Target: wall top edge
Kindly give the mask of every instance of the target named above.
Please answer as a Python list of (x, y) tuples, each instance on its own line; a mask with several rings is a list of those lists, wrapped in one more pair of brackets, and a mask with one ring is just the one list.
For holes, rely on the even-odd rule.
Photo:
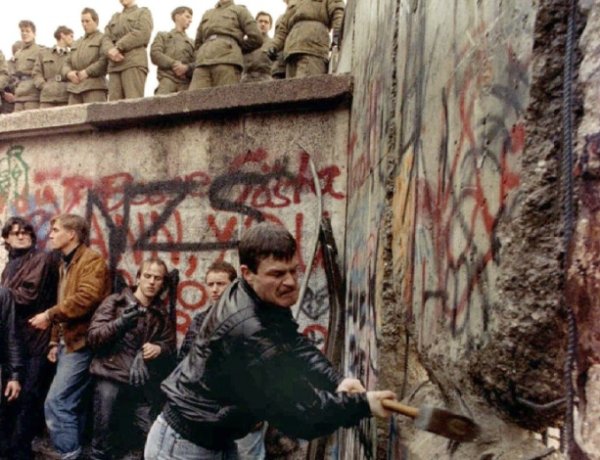
[(43, 135), (125, 128), (135, 126), (154, 124), (158, 125), (183, 123), (190, 120), (208, 118), (215, 116), (221, 118), (255, 112), (271, 111), (290, 112), (299, 110), (318, 111), (327, 110), (344, 105), (349, 107), (353, 89), (353, 80), (351, 75), (323, 75), (306, 78), (244, 84), (211, 88), (202, 90), (183, 92), (168, 96), (147, 97), (142, 99), (120, 101), (45, 109), (32, 110), (0, 116), (0, 141)]

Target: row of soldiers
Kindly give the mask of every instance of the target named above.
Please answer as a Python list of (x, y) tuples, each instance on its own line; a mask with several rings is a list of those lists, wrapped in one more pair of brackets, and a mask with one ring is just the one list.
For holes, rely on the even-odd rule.
[[(150, 59), (157, 67), (158, 86), (154, 93), (160, 95), (244, 82), (266, 81), (275, 78), (295, 78), (326, 73), (331, 46), (338, 46), (344, 11), (344, 0), (285, 0), (287, 11), (278, 19), (273, 40), (268, 35), (273, 23), (270, 13), (261, 12), (254, 18), (244, 6), (236, 5), (233, 0), (218, 0), (216, 6), (204, 13), (194, 41), (185, 33), (192, 21), (194, 11), (185, 5), (174, 9), (171, 16), (175, 27), (170, 31), (157, 33), (150, 47)], [(80, 16), (85, 35), (74, 42), (72, 30), (65, 26), (58, 27), (54, 35), (57, 43), (49, 49), (35, 43), (36, 29), (34, 22), (24, 20), (19, 23), (21, 39), (13, 49), (13, 57), (8, 62), (0, 51), (0, 92), (4, 112), (17, 111), (66, 105), (143, 97), (149, 67), (147, 50), (153, 29), (152, 15), (148, 8), (138, 6), (135, 0), (119, 0), (124, 9), (112, 16), (103, 33), (99, 31), (99, 16), (93, 8), (84, 8)]]

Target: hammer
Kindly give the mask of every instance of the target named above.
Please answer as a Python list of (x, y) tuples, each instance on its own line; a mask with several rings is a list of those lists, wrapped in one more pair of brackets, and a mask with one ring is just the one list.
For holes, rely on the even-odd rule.
[(414, 419), (414, 426), (419, 429), (431, 432), (459, 442), (469, 442), (474, 440), (480, 433), (480, 427), (472, 420), (464, 416), (453, 413), (447, 410), (424, 405), (420, 408), (411, 407), (389, 399), (385, 399), (381, 401), (384, 408), (396, 412)]

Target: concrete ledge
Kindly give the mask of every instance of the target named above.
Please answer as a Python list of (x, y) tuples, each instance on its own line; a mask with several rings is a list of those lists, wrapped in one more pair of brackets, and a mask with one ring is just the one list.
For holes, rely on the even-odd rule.
[(251, 112), (270, 111), (324, 110), (344, 104), (350, 104), (352, 93), (352, 77), (345, 75), (324, 75), (301, 79), (279, 80), (270, 82), (242, 84), (181, 93), (170, 96), (147, 97), (142, 99), (92, 104), (22, 112), (0, 117), (0, 140), (96, 130), (122, 128), (143, 124), (154, 124), (161, 125), (185, 123), (189, 120), (227, 114), (238, 115)]

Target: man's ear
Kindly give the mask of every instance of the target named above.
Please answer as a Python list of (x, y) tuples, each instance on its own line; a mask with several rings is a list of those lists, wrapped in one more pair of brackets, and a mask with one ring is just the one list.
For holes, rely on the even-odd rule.
[(247, 282), (249, 282), (252, 275), (253, 274), (247, 265), (240, 265), (240, 271), (243, 279)]

